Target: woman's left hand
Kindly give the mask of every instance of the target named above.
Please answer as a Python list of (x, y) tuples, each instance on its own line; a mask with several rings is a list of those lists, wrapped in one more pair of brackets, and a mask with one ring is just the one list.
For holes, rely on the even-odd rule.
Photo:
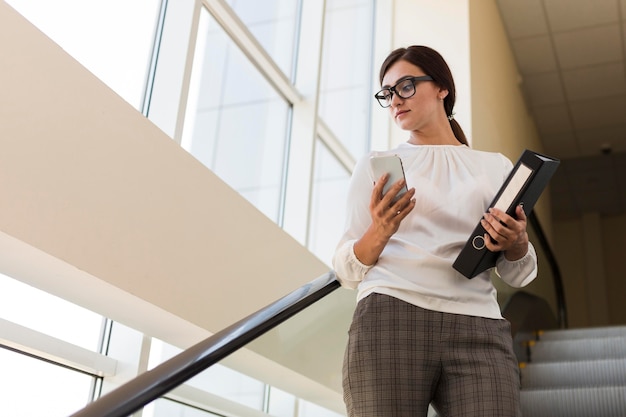
[(517, 205), (515, 213), (518, 219), (513, 218), (497, 208), (490, 208), (480, 221), (487, 232), (484, 237), (486, 246), (492, 252), (503, 251), (506, 259), (512, 261), (518, 260), (525, 256), (528, 250), (527, 218), (521, 205)]

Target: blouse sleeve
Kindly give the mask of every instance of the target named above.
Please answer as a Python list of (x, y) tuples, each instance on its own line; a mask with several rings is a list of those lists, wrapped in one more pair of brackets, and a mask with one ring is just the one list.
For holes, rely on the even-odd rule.
[(365, 265), (358, 260), (353, 249), (355, 242), (365, 233), (371, 222), (369, 207), (374, 180), (370, 171), (368, 163), (369, 155), (357, 161), (349, 186), (346, 202), (346, 224), (344, 232), (337, 246), (332, 262), (337, 278), (344, 288), (355, 289), (373, 265)]
[(526, 286), (536, 278), (537, 274), (537, 256), (533, 245), (529, 241), (528, 250), (525, 256), (515, 261), (510, 261), (506, 259), (503, 253), (500, 254), (496, 262), (496, 267), (495, 272), (501, 279), (512, 287), (519, 288)]
[(340, 245), (337, 249), (333, 260), (333, 264), (337, 278), (344, 288), (352, 289), (356, 289), (367, 272), (371, 269), (373, 265), (366, 265), (360, 262), (354, 253), (353, 247), (356, 240), (349, 240)]

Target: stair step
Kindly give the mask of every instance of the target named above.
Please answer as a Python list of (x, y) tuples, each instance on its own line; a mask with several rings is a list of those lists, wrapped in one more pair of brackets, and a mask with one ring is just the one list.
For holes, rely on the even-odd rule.
[(608, 337), (619, 337), (621, 336), (626, 337), (626, 326), (606, 326), (604, 327), (582, 328), (559, 330), (549, 330), (541, 332), (538, 339), (544, 341), (551, 340), (565, 340), (589, 338)]
[(626, 386), (626, 359), (605, 359), (599, 360), (540, 363), (529, 363), (520, 369), (522, 389), (555, 388), (593, 387), (608, 386)]
[(616, 359), (626, 358), (626, 336), (616, 336), (612, 337), (605, 337), (593, 339), (547, 340), (549, 341), (542, 340), (532, 343), (530, 347), (530, 361), (533, 363), (554, 361), (559, 362), (583, 360)]
[(525, 390), (521, 392), (522, 415), (536, 417), (626, 417), (626, 386), (613, 386), (614, 387), (579, 388), (548, 390)]

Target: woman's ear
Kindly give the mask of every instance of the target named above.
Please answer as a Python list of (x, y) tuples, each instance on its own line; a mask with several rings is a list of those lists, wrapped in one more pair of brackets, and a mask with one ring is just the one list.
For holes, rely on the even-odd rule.
[(446, 96), (447, 98), (448, 93), (449, 93), (447, 89), (444, 89), (440, 88), (438, 94), (439, 101), (440, 100), (444, 100)]

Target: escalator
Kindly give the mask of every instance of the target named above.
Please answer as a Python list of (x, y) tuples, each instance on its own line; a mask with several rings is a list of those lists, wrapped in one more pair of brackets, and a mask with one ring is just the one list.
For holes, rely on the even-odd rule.
[(536, 333), (536, 338), (526, 342), (528, 362), (520, 362), (522, 391), (521, 393), (523, 416), (538, 417), (626, 417), (626, 326), (616, 326), (581, 329), (551, 330)]

